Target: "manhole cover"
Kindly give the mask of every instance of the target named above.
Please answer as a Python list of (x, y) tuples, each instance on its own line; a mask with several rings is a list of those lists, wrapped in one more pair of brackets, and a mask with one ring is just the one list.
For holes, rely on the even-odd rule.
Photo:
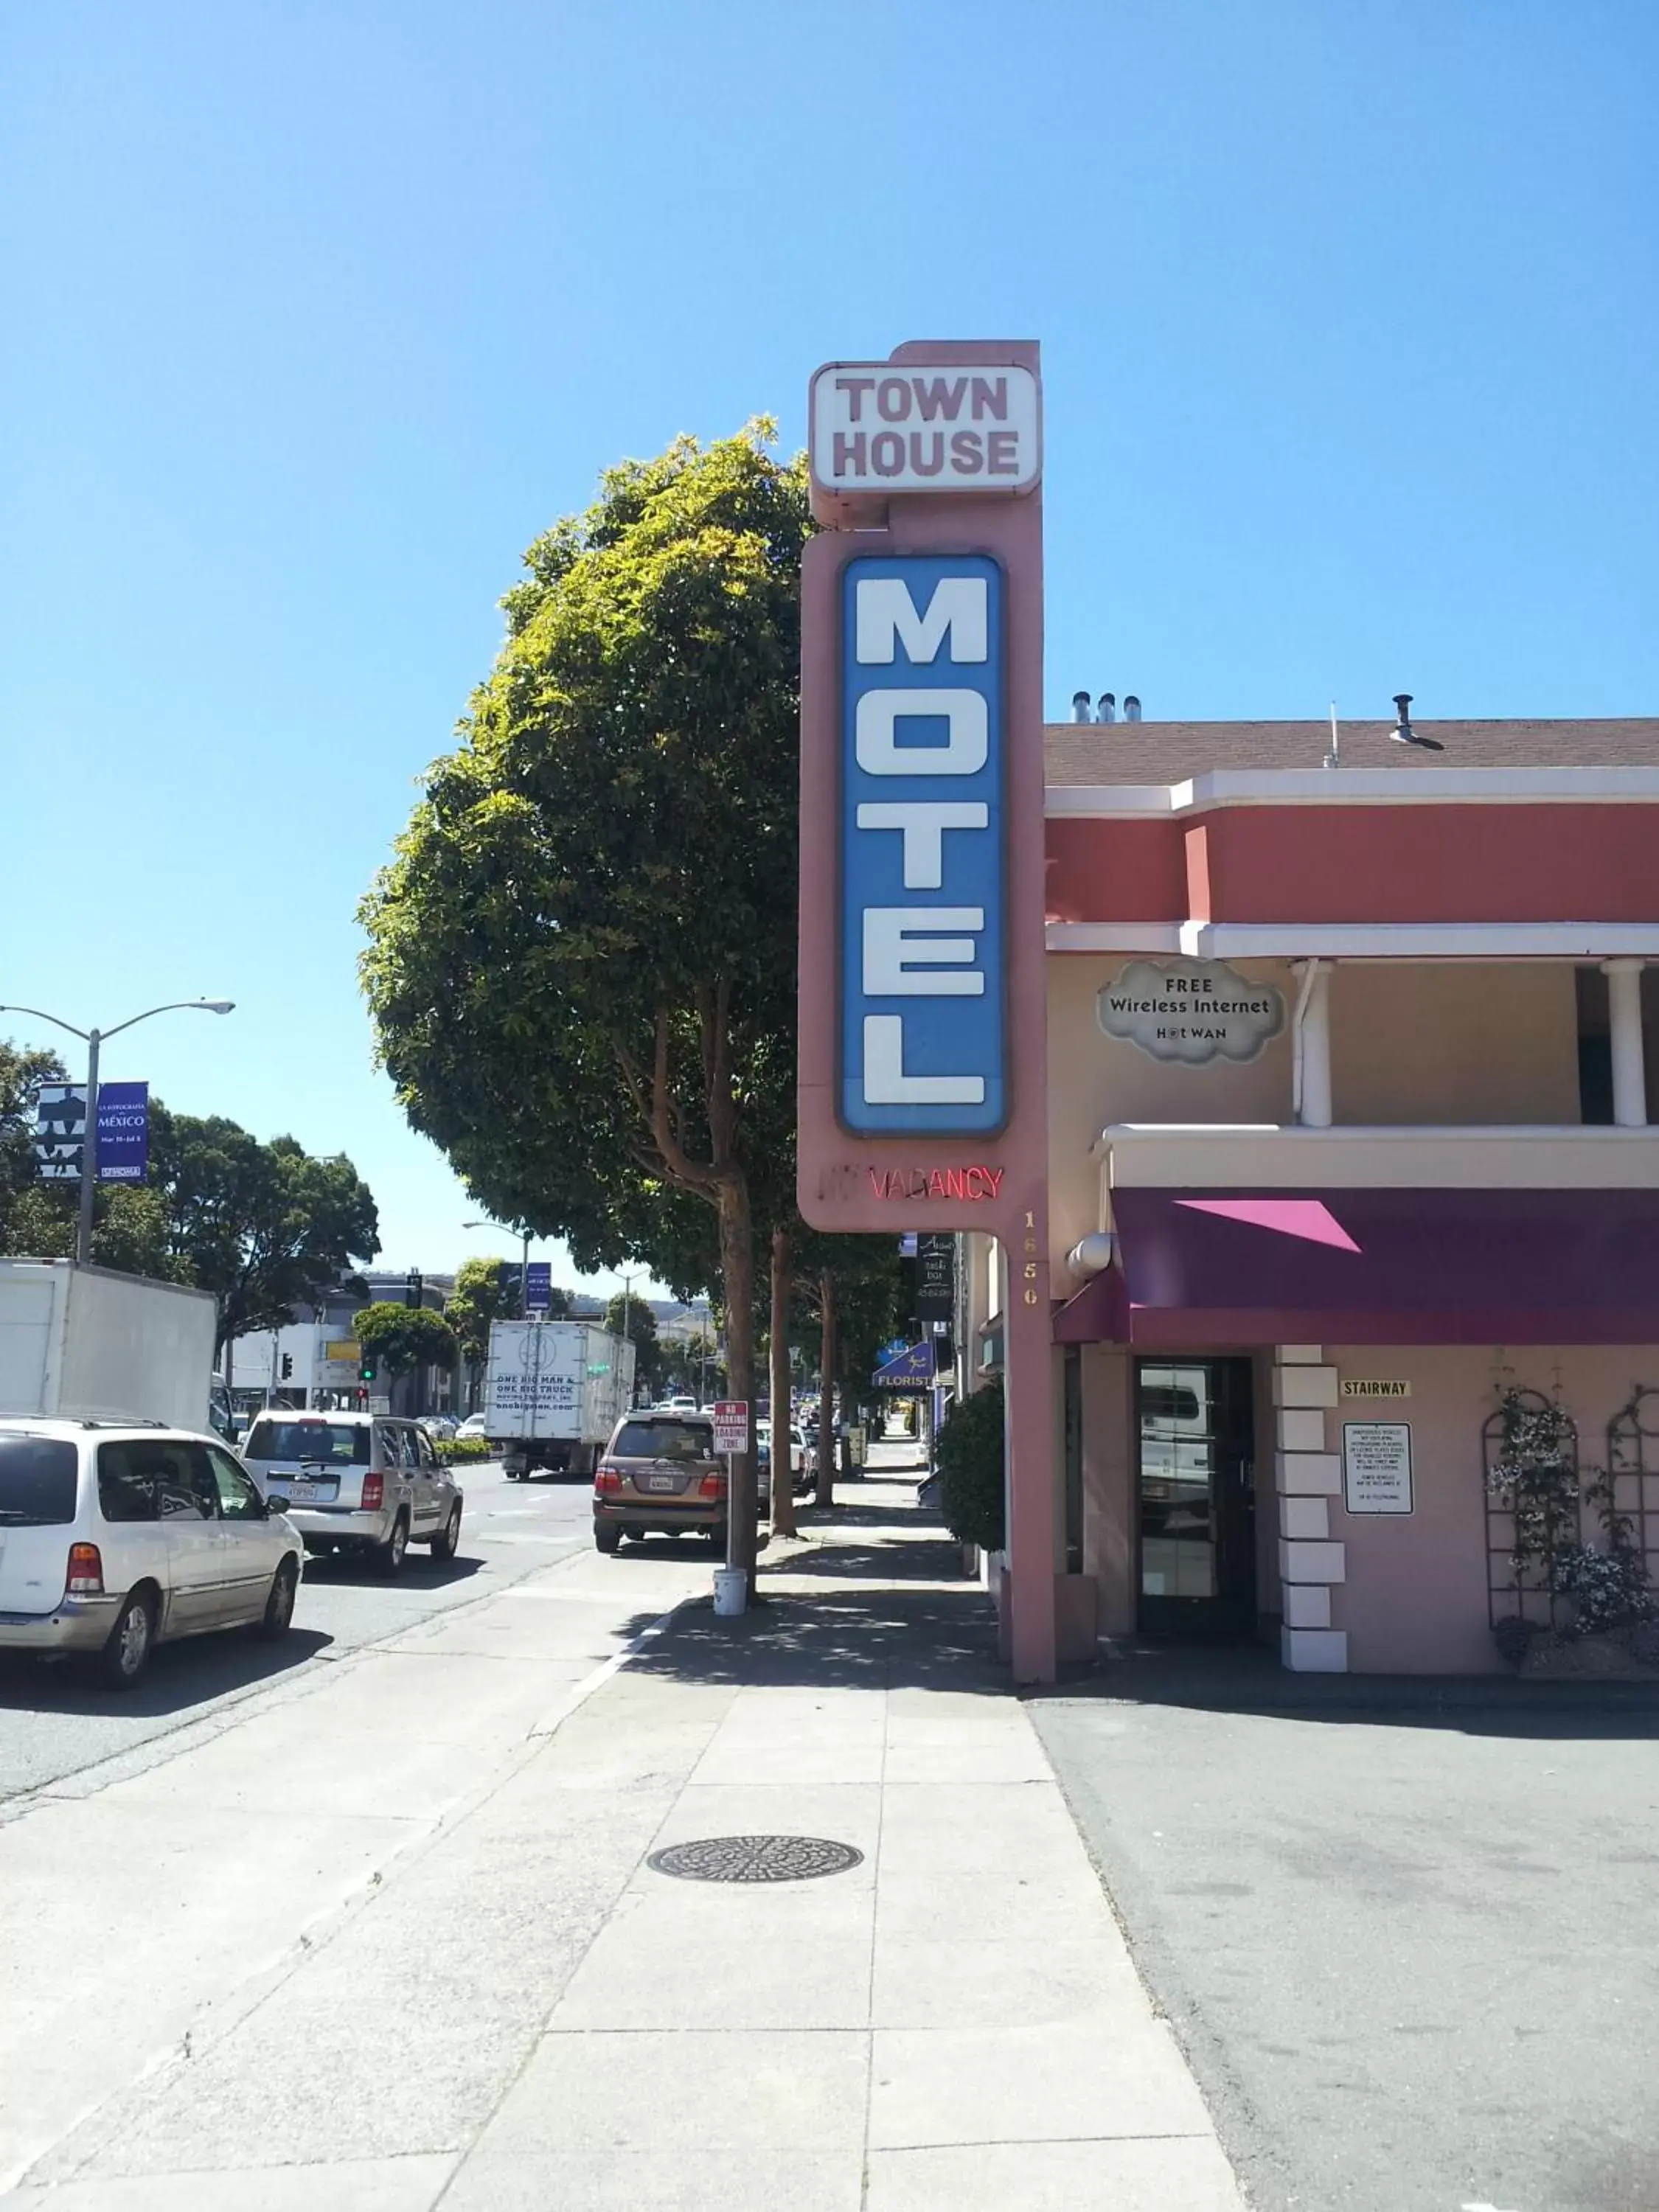
[(700, 1839), (668, 1846), (650, 1854), (647, 1863), (660, 1873), (683, 1879), (728, 1883), (759, 1883), (811, 1880), (848, 1870), (862, 1862), (863, 1854), (850, 1845), (829, 1839), (788, 1834), (748, 1834)]

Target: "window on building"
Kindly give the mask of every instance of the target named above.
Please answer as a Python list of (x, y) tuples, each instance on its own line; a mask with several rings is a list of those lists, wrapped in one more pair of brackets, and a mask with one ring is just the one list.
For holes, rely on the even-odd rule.
[(1585, 1125), (1610, 1125), (1613, 1121), (1609, 1008), (1607, 978), (1597, 967), (1580, 967), (1576, 970), (1578, 1079), (1581, 1119)]

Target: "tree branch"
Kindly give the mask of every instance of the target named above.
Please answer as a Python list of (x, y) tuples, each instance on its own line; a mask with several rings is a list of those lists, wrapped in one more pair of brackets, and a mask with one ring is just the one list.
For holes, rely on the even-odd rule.
[(681, 1145), (672, 1108), (668, 1012), (665, 1008), (657, 1009), (655, 1046), (652, 1079), (650, 1123), (653, 1137), (667, 1172), (684, 1187), (705, 1195), (716, 1194), (724, 1179), (714, 1164), (704, 1166), (692, 1161)]

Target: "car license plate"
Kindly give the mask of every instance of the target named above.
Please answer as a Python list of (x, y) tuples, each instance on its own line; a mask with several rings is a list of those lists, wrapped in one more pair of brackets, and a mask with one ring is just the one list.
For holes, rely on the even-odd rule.
[[(270, 1492), (285, 1499), (289, 1503), (304, 1504), (318, 1502), (325, 1495), (324, 1486), (315, 1483), (301, 1481), (272, 1481), (270, 1485)], [(332, 1496), (334, 1486), (328, 1486), (328, 1494)]]
[(672, 1492), (676, 1486), (676, 1478), (672, 1474), (661, 1473), (653, 1473), (647, 1475), (646, 1484), (647, 1490), (653, 1492)]

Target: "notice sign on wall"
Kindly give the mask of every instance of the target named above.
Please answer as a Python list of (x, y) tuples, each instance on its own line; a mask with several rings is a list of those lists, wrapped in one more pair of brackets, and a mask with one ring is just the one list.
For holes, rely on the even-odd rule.
[(1410, 1425), (1381, 1421), (1353, 1421), (1342, 1424), (1344, 1502), (1348, 1513), (1358, 1515), (1410, 1515), (1413, 1507)]

